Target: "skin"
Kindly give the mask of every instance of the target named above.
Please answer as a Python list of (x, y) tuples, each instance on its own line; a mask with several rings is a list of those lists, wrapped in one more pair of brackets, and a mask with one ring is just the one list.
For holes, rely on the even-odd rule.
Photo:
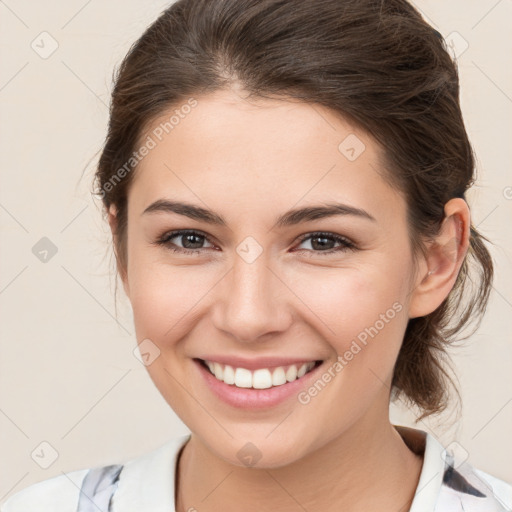
[[(246, 100), (242, 90), (229, 89), (197, 98), (198, 104), (139, 164), (128, 197), (127, 269), (122, 282), (132, 305), (138, 343), (149, 338), (161, 353), (146, 369), (162, 396), (193, 433), (180, 455), (177, 474), (176, 511), (281, 510), (338, 510), (341, 502), (344, 510), (408, 511), (419, 479), (423, 458), (412, 453), (389, 421), (388, 408), (393, 369), (409, 318), (426, 315), (438, 307), (452, 288), (468, 247), (470, 216), (465, 201), (453, 198), (445, 206), (446, 218), (437, 237), (415, 268), (407, 231), (405, 199), (379, 173), (381, 148), (371, 137), (326, 108), (292, 100)], [(295, 398), (263, 411), (241, 411), (218, 400), (204, 384), (192, 359), (207, 354), (235, 354), (247, 357), (272, 355), (323, 359), (326, 369), (347, 351), (359, 333), (373, 324), (397, 301), (403, 308), (306, 406)], [(340, 215), (278, 228), (274, 219), (289, 209), (326, 203), (340, 202), (366, 210), (375, 220)], [(142, 215), (149, 204), (163, 198), (185, 201), (217, 212), (228, 221), (224, 228), (165, 211)], [(313, 239), (297, 240), (300, 235), (322, 230), (350, 239), (358, 248), (325, 255), (321, 252), (341, 246), (331, 238), (326, 249), (313, 245)], [(153, 243), (163, 234), (177, 229), (193, 229), (208, 237), (191, 246), (183, 236), (174, 237), (167, 247)], [(337, 147), (351, 133), (365, 143), (365, 149), (355, 161), (349, 161)], [(263, 251), (251, 264), (238, 255), (236, 248), (247, 236), (253, 237)], [(254, 467), (245, 467), (236, 454), (248, 441), (254, 444), (262, 457)], [(181, 254), (170, 251), (172, 243), (176, 247), (200, 247), (200, 254)], [(148, 134), (171, 114), (166, 113), (149, 127)], [(109, 220), (115, 238), (115, 208), (111, 208)]]

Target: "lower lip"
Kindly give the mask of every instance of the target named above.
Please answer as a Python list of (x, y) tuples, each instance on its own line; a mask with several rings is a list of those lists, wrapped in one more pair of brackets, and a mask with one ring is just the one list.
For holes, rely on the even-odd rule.
[(281, 403), (308, 387), (312, 379), (315, 379), (319, 370), (323, 364), (320, 364), (300, 378), (282, 385), (264, 389), (240, 388), (233, 385), (229, 385), (219, 380), (198, 360), (193, 360), (209, 388), (215, 395), (226, 403), (236, 408), (249, 410), (260, 409), (268, 409)]

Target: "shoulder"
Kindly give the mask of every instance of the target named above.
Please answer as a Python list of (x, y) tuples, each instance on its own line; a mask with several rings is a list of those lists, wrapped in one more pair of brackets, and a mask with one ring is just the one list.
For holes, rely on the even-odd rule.
[(479, 469), (473, 468), (474, 473), (485, 483), (487, 487), (497, 499), (501, 503), (508, 509), (512, 511), (512, 484), (506, 481), (500, 479)]
[(81, 485), (89, 469), (81, 469), (47, 479), (33, 484), (11, 496), (0, 508), (0, 512), (61, 512), (73, 510), (72, 505), (76, 509), (79, 497)]
[(488, 512), (504, 512), (512, 510), (512, 485), (507, 482), (476, 468), (465, 462), (455, 467), (448, 465), (444, 473), (442, 486), (436, 510), (440, 512), (455, 510), (466, 510)]
[[(113, 499), (119, 510), (157, 510), (157, 508), (146, 507), (151, 499), (156, 503), (164, 502), (174, 491), (173, 487), (175, 462), (180, 450), (191, 436), (187, 434), (173, 439), (151, 451), (130, 459), (120, 464), (106, 465), (72, 471), (35, 483), (16, 493), (0, 505), (0, 512), (74, 512), (78, 510), (92, 510), (91, 506), (98, 511), (108, 508), (109, 500)], [(134, 506), (140, 502), (141, 507)]]
[(427, 510), (438, 512), (510, 512), (512, 508), (512, 485), (507, 482), (488, 473), (474, 467), (469, 463), (467, 451), (458, 449), (460, 445), (454, 442), (445, 447), (431, 434), (417, 429), (394, 425), (396, 429), (409, 447), (414, 453), (423, 455), (423, 466), (410, 512), (423, 512)]

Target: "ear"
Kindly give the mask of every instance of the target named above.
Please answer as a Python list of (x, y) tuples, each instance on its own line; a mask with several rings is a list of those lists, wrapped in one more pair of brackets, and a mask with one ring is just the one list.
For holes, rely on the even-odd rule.
[(108, 212), (108, 220), (110, 228), (112, 233), (112, 237), (114, 242), (114, 251), (116, 259), (118, 269), (123, 285), (124, 290), (129, 299), (130, 296), (129, 291), (129, 287), (128, 278), (126, 274), (126, 270), (122, 267), (119, 256), (117, 251), (118, 243), (117, 226), (118, 228), (117, 215), (117, 210), (114, 205), (110, 205)]
[(411, 300), (409, 306), (409, 318), (426, 316), (438, 308), (452, 290), (469, 247), (470, 227), (470, 213), (467, 203), (461, 198), (453, 198), (445, 204), (444, 212), (445, 216), (438, 234), (433, 242), (428, 243), (425, 256), (422, 258), (411, 295)]

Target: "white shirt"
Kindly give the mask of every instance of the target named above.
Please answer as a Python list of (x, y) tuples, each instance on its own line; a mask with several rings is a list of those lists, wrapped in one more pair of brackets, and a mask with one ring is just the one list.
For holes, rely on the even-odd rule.
[[(121, 464), (72, 471), (31, 485), (10, 497), (0, 508), (1, 512), (175, 512), (175, 471), (180, 450), (190, 438), (189, 434), (173, 439), (152, 451)], [(417, 453), (423, 454), (423, 466), (413, 502), (409, 512), (503, 512), (512, 510), (512, 485), (475, 468), (463, 461), (458, 461), (431, 435), (419, 430), (394, 426), (410, 448)]]

